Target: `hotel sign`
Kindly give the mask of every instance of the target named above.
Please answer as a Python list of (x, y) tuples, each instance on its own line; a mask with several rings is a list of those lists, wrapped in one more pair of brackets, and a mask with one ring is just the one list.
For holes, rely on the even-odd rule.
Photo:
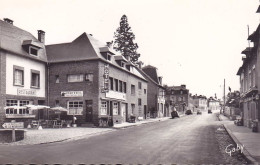
[(64, 97), (83, 97), (83, 91), (61, 91), (61, 96)]
[(104, 66), (104, 76), (103, 74), (104, 80), (104, 88), (102, 90), (103, 93), (109, 92), (109, 66), (110, 65), (106, 64)]
[(36, 90), (28, 89), (17, 89), (17, 94), (23, 96), (36, 96)]

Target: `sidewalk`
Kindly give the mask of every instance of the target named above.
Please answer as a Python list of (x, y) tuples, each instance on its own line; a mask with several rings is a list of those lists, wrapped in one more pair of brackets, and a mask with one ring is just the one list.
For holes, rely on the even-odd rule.
[(25, 129), (25, 132), (26, 131), (24, 140), (19, 141), (12, 143), (0, 143), (0, 145), (29, 145), (42, 144), (58, 142), (80, 139), (109, 132), (115, 131), (118, 129), (123, 129), (127, 127), (140, 126), (138, 125), (162, 121), (170, 119), (170, 117), (165, 117), (163, 118), (159, 118), (147, 119), (142, 121), (138, 121), (135, 123), (127, 123), (117, 124), (113, 126), (115, 127), (103, 128), (96, 127), (94, 128), (79, 127), (73, 128), (45, 128), (41, 130), (33, 129)]
[(225, 116), (221, 115), (219, 115), (220, 120), (224, 121), (224, 125), (226, 129), (234, 141), (238, 144), (244, 145), (244, 149), (243, 153), (252, 163), (256, 164), (260, 163), (260, 133), (258, 132), (259, 133), (252, 132), (252, 130), (246, 127), (242, 126), (237, 126), (233, 123), (235, 122), (230, 120)]

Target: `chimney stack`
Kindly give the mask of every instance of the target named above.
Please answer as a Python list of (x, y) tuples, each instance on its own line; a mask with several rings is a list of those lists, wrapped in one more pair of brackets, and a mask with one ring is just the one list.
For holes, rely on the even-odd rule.
[(43, 43), (45, 44), (45, 32), (41, 30), (38, 30), (38, 40)]
[(12, 25), (13, 25), (13, 20), (6, 18), (4, 18), (4, 21)]

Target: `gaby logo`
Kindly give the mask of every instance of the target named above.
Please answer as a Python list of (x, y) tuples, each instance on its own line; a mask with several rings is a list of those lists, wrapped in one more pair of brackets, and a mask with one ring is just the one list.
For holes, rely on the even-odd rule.
[(237, 144), (236, 147), (232, 144), (231, 144), (227, 146), (225, 150), (225, 152), (231, 156), (232, 156), (232, 153), (237, 152), (241, 151), (239, 152), (242, 153), (243, 153), (244, 145)]

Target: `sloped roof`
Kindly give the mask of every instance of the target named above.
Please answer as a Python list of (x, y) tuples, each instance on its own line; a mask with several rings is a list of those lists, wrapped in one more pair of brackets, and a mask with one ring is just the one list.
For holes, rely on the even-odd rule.
[(256, 30), (257, 31), (254, 31), (250, 36), (249, 34), (248, 40), (254, 41), (255, 40), (259, 38), (257, 37), (259, 34), (260, 24), (259, 24)]
[[(4, 49), (5, 50), (16, 54), (20, 56), (23, 56), (27, 58), (30, 58), (35, 60), (42, 61), (46, 62), (47, 60), (45, 47), (43, 43), (42, 43), (30, 33), (15, 26), (2, 20), (0, 20), (0, 49)], [(33, 56), (26, 52), (22, 45), (23, 45), (24, 42), (29, 42), (34, 44), (32, 45), (38, 45), (36, 46), (42, 48), (38, 50), (38, 56)]]
[(149, 80), (156, 85), (160, 87), (165, 89), (165, 87), (164, 87), (158, 83), (156, 82), (147, 74), (141, 69), (137, 67), (136, 67), (139, 72), (147, 79)]
[(159, 83), (157, 71), (157, 68), (153, 66), (149, 65), (146, 66), (141, 69), (149, 76), (149, 77), (153, 79), (153, 81), (155, 81), (158, 85)]
[[(94, 38), (93, 36), (84, 32), (83, 34), (82, 34), (77, 38), (73, 41), (69, 43), (56, 44), (52, 45), (48, 45), (46, 46), (48, 61), (50, 63), (68, 62), (73, 61), (92, 60), (96, 60), (100, 59), (105, 61), (105, 59), (102, 55), (101, 53), (105, 50), (109, 51), (110, 53), (115, 54), (114, 51), (109, 48), (103, 43)], [(123, 68), (116, 63), (115, 58), (120, 58), (121, 55), (115, 55), (111, 57), (111, 61), (107, 62), (111, 65), (113, 65), (125, 71), (126, 72), (130, 73), (146, 81), (147, 81), (139, 72), (133, 65), (133, 70), (129, 71), (127, 69)], [(122, 59), (126, 59), (123, 57), (122, 55)], [(106, 49), (104, 48), (107, 47)]]

